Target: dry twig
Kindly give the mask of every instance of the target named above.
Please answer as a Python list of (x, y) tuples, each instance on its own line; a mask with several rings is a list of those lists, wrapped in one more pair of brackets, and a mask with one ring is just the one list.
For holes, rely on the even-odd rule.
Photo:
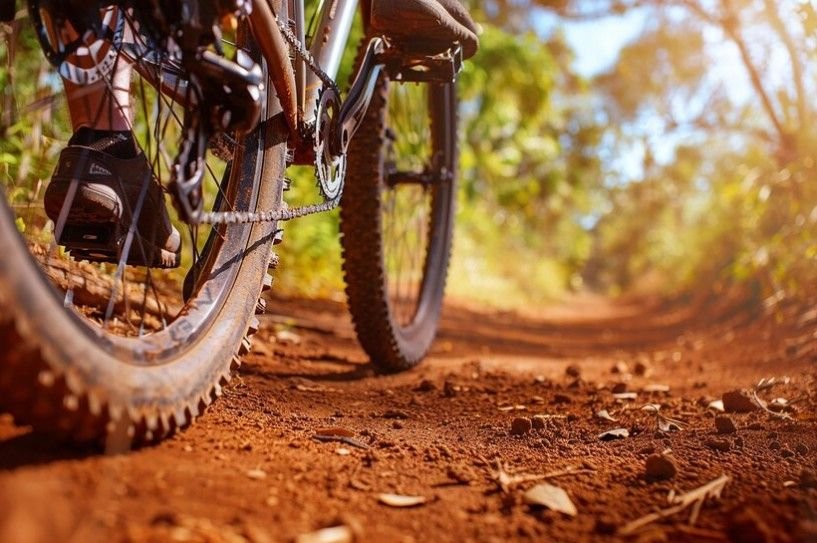
[(628, 535), (653, 522), (673, 515), (682, 511), (691, 506), (692, 508), (689, 519), (689, 525), (694, 525), (699, 515), (701, 507), (707, 499), (719, 499), (724, 487), (731, 478), (725, 474), (702, 486), (681, 495), (673, 497), (671, 506), (649, 514), (632, 521), (624, 526), (617, 532), (621, 535)]

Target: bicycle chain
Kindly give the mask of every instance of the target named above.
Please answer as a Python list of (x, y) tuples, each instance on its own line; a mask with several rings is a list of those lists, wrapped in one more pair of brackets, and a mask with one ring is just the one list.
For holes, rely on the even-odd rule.
[[(239, 224), (286, 221), (310, 215), (333, 210), (339, 205), (343, 190), (336, 196), (319, 203), (289, 208), (260, 212), (236, 211), (196, 212), (191, 219), (194, 224), (209, 224), (213, 225), (226, 224)], [(304, 62), (318, 77), (326, 88), (330, 88), (339, 94), (339, 90), (333, 79), (322, 70), (320, 66), (311, 54), (295, 36), (287, 25), (276, 16), (276, 21), (283, 36), (290, 46), (292, 52)], [(282, 183), (286, 180), (283, 175), (278, 181)]]

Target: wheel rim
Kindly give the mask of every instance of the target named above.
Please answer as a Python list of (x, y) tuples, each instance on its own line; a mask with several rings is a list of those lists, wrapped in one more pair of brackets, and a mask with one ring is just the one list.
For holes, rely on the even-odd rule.
[[(445, 269), (439, 269), (438, 263), (448, 256), (448, 231), (451, 227), (453, 179), (449, 176), (455, 169), (455, 156), (451, 147), (454, 135), (450, 133), (452, 127), (446, 122), (448, 93), (452, 91), (450, 86), (393, 83), (389, 85), (385, 160), (382, 191), (381, 224), (384, 276), (390, 315), (393, 322), (406, 336), (426, 322), (430, 304), (439, 298), (436, 291), (443, 288)], [(445, 241), (434, 244), (435, 237)]]
[[(6, 90), (0, 127), (4, 133), (0, 147), (1, 170), (0, 190), (14, 213), (15, 222), (46, 279), (85, 334), (101, 339), (99, 343), (113, 353), (128, 352), (128, 360), (138, 364), (161, 363), (165, 357), (179, 352), (209, 325), (232, 285), (238, 268), (232, 265), (245, 248), (249, 228), (193, 228), (176, 223), (183, 237), (185, 250), (181, 271), (161, 271), (124, 265), (127, 255), (117, 265), (78, 262), (57, 246), (58, 226), (46, 218), (41, 199), (59, 154), (71, 133), (58, 76), (42, 59), (30, 20), (19, 20), (3, 29), (7, 52), (0, 54), (0, 81)], [(135, 97), (134, 135), (151, 164), (157, 180), (167, 182), (181, 128), (182, 107), (154, 90), (151, 75), (170, 73), (179, 65), (175, 58), (148, 58), (149, 44), (136, 35), (128, 55), (138, 73), (130, 88)], [(209, 209), (252, 209), (256, 195), (252, 185), (260, 150), (258, 134), (252, 134), (240, 146), (226, 145), (232, 154), (227, 162), (208, 152), (204, 206)], [(183, 87), (178, 79), (173, 85), (177, 91)], [(118, 62), (125, 62), (126, 55), (118, 55)], [(169, 89), (162, 74), (162, 88)], [(185, 279), (190, 295), (185, 297)]]

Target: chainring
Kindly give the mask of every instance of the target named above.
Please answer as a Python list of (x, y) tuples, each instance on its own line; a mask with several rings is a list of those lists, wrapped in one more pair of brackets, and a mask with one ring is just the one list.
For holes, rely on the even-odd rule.
[(316, 177), (320, 191), (325, 198), (330, 200), (338, 197), (342, 190), (346, 172), (347, 158), (345, 154), (335, 155), (330, 151), (329, 139), (332, 135), (332, 129), (340, 110), (340, 97), (337, 91), (331, 87), (326, 87), (320, 92), (317, 104), (315, 126), (313, 140), (314, 144), (315, 164)]

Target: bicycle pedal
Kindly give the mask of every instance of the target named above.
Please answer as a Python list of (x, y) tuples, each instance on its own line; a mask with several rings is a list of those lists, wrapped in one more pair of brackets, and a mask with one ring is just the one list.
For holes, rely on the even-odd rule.
[(383, 55), (382, 60), (386, 67), (387, 72), (392, 80), (404, 82), (447, 83), (454, 82), (463, 65), (462, 49), (458, 46), (441, 54), (430, 56), (403, 52), (389, 48)]
[(117, 252), (120, 236), (120, 226), (116, 223), (88, 223), (86, 224), (66, 224), (60, 237), (59, 244), (63, 245), (72, 250), (111, 252)]

